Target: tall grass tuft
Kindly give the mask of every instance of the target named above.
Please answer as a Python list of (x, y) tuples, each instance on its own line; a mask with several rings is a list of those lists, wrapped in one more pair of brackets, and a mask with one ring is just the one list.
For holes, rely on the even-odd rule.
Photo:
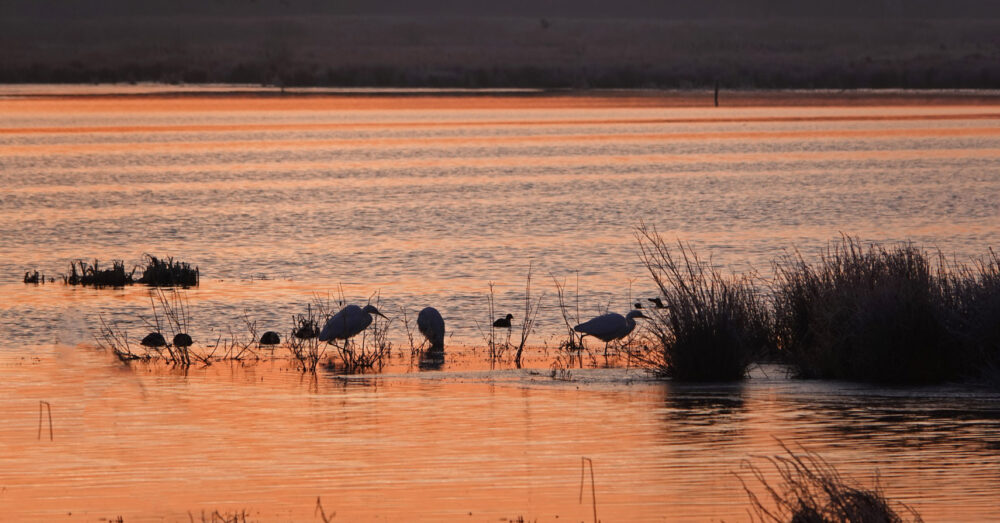
[(991, 249), (988, 256), (977, 260), (971, 265), (961, 265), (941, 275), (941, 293), (943, 304), (942, 308), (946, 313), (945, 322), (960, 351), (965, 366), (978, 370), (975, 375), (1000, 388), (1000, 256)]
[[(888, 247), (872, 244), (866, 246), (858, 239), (844, 236), (839, 243), (831, 245), (815, 264), (809, 264), (797, 253), (786, 256), (775, 263), (774, 300), (776, 334), (783, 354), (794, 367), (800, 377), (845, 379), (885, 382), (930, 382), (958, 378), (965, 368), (958, 344), (947, 325), (941, 282), (949, 279), (943, 263), (935, 270), (925, 252), (909, 244)], [(955, 300), (970, 291), (966, 280), (955, 280)]]
[(751, 276), (733, 275), (725, 276), (708, 263), (700, 259), (688, 244), (677, 242), (676, 251), (654, 230), (642, 224), (635, 230), (642, 261), (660, 290), (666, 309), (650, 309), (649, 329), (656, 340), (642, 351), (633, 351), (632, 357), (659, 374), (686, 381), (726, 381), (743, 379), (753, 358), (772, 345), (771, 315), (762, 296), (752, 283)]
[(175, 262), (172, 257), (161, 259), (149, 254), (145, 254), (147, 263), (142, 275), (137, 282), (153, 286), (178, 286), (189, 287), (198, 285), (200, 276), (198, 267), (192, 268), (190, 264), (185, 262)]
[(741, 467), (764, 491), (760, 496), (747, 483), (742, 476), (738, 477), (751, 502), (753, 520), (762, 522), (843, 523), (865, 522), (902, 523), (907, 521), (922, 522), (922, 518), (911, 508), (901, 503), (894, 503), (885, 497), (877, 482), (873, 488), (866, 488), (843, 476), (830, 464), (818, 455), (801, 448), (797, 454), (781, 443), (786, 454), (767, 458), (777, 473), (779, 479), (775, 485), (771, 483), (762, 469), (746, 460)]

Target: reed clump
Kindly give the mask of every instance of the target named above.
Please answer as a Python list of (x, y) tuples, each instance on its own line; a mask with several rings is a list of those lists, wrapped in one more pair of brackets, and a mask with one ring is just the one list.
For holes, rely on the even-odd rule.
[(174, 261), (173, 257), (162, 259), (146, 253), (146, 265), (138, 282), (144, 284), (154, 286), (173, 286), (190, 287), (198, 285), (200, 274), (198, 266), (192, 268), (190, 264), (186, 262)]
[(902, 503), (894, 502), (886, 498), (877, 481), (874, 487), (867, 488), (848, 478), (843, 477), (832, 465), (818, 455), (801, 448), (795, 453), (782, 443), (785, 454), (766, 458), (778, 474), (778, 480), (773, 484), (762, 469), (749, 461), (744, 461), (741, 467), (749, 476), (749, 480), (758, 484), (764, 493), (758, 495), (741, 474), (737, 476), (751, 501), (753, 521), (781, 523), (787, 522), (806, 523), (850, 523), (867, 522), (890, 523), (919, 522), (923, 521), (917, 512)]
[(70, 285), (89, 285), (97, 287), (120, 287), (133, 284), (135, 268), (126, 273), (123, 260), (112, 260), (112, 268), (101, 269), (99, 262), (96, 258), (92, 265), (81, 259), (70, 263), (71, 270), (69, 274), (62, 275), (64, 283)]
[[(943, 284), (953, 278), (942, 263), (936, 269), (925, 252), (909, 244), (887, 247), (875, 244), (863, 245), (859, 239), (844, 236), (839, 243), (830, 245), (815, 264), (807, 263), (800, 254), (789, 255), (777, 262), (774, 289), (775, 328), (782, 354), (800, 377), (844, 379), (884, 382), (931, 382), (959, 378), (969, 365), (956, 339), (957, 329), (948, 329), (949, 317), (956, 315), (947, 308)], [(977, 286), (959, 278), (955, 283), (953, 301), (960, 301)]]
[(742, 379), (754, 358), (773, 345), (772, 318), (765, 299), (753, 284), (751, 275), (725, 275), (698, 257), (689, 245), (679, 242), (673, 248), (653, 229), (640, 225), (636, 232), (641, 258), (661, 293), (665, 309), (648, 309), (651, 318), (647, 325), (654, 341), (630, 352), (632, 358), (658, 374), (686, 381), (726, 381)]
[(986, 257), (977, 260), (970, 265), (963, 265), (941, 275), (941, 294), (946, 327), (954, 339), (953, 343), (960, 348), (958, 352), (966, 369), (963, 374), (971, 374), (1000, 389), (1000, 256), (991, 249)]

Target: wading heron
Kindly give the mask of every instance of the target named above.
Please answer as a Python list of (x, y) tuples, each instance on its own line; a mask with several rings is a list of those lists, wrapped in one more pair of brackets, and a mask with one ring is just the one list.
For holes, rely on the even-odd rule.
[(430, 345), (429, 351), (444, 351), (445, 325), (442, 315), (434, 307), (426, 307), (419, 312), (417, 319), (417, 323), (418, 329), (428, 341)]
[(374, 314), (385, 317), (377, 308), (371, 305), (367, 305), (363, 308), (353, 304), (345, 307), (328, 320), (319, 335), (319, 341), (331, 342), (337, 339), (346, 340), (360, 333), (372, 323)]

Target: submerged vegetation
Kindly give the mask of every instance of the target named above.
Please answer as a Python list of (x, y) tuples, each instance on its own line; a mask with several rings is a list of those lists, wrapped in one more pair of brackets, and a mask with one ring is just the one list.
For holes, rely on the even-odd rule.
[(200, 275), (198, 267), (192, 268), (189, 263), (179, 261), (175, 262), (172, 256), (163, 260), (147, 253), (145, 257), (147, 262), (142, 275), (138, 280), (139, 283), (154, 286), (180, 286), (189, 287), (198, 285)]
[[(775, 483), (770, 480), (764, 470), (747, 460), (742, 466), (749, 478), (737, 475), (751, 501), (753, 519), (760, 522), (843, 523), (873, 522), (888, 523), (921, 522), (922, 518), (911, 508), (901, 503), (895, 503), (886, 498), (877, 482), (872, 488), (862, 486), (849, 478), (845, 478), (829, 463), (817, 454), (801, 449), (797, 454), (782, 443), (785, 454), (767, 458), (779, 477)], [(763, 491), (760, 495), (748, 484), (748, 479)]]
[(123, 260), (112, 260), (112, 268), (100, 269), (99, 261), (95, 259), (92, 265), (81, 259), (70, 263), (71, 272), (62, 276), (64, 283), (70, 285), (88, 285), (98, 287), (120, 287), (133, 284), (135, 268), (128, 272), (125, 271), (125, 266)]
[[(146, 253), (146, 264), (141, 275), (137, 280), (134, 276), (139, 267), (134, 267), (126, 273), (124, 260), (112, 260), (111, 268), (101, 269), (99, 260), (95, 259), (92, 264), (81, 259), (70, 263), (70, 273), (62, 275), (63, 282), (68, 285), (79, 285), (101, 287), (121, 287), (138, 283), (153, 286), (174, 286), (189, 287), (199, 285), (200, 273), (198, 267), (192, 268), (189, 263), (176, 261), (171, 257), (163, 259)], [(37, 279), (38, 275), (36, 270), (33, 275), (25, 274), (25, 283), (36, 283), (28, 278)]]

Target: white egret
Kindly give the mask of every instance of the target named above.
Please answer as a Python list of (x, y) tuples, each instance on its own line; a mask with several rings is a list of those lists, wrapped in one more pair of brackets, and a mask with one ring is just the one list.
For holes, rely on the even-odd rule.
[(433, 307), (426, 307), (419, 312), (417, 319), (418, 330), (423, 334), (430, 344), (430, 351), (444, 351), (445, 324), (443, 318), (439, 312)]
[(606, 355), (608, 344), (612, 341), (620, 339), (625, 337), (633, 331), (636, 325), (635, 318), (649, 318), (642, 314), (640, 310), (632, 310), (625, 316), (615, 313), (608, 313), (594, 318), (586, 322), (579, 324), (574, 327), (574, 331), (595, 337), (606, 342), (605, 353)]
[(328, 320), (319, 335), (319, 341), (325, 341), (329, 342), (338, 339), (346, 340), (360, 333), (372, 323), (374, 314), (384, 317), (373, 305), (367, 305), (363, 308), (353, 304), (345, 307)]
[(506, 328), (511, 328), (511, 321), (513, 318), (512, 314), (508, 313), (505, 317), (497, 319), (493, 323), (493, 327)]

